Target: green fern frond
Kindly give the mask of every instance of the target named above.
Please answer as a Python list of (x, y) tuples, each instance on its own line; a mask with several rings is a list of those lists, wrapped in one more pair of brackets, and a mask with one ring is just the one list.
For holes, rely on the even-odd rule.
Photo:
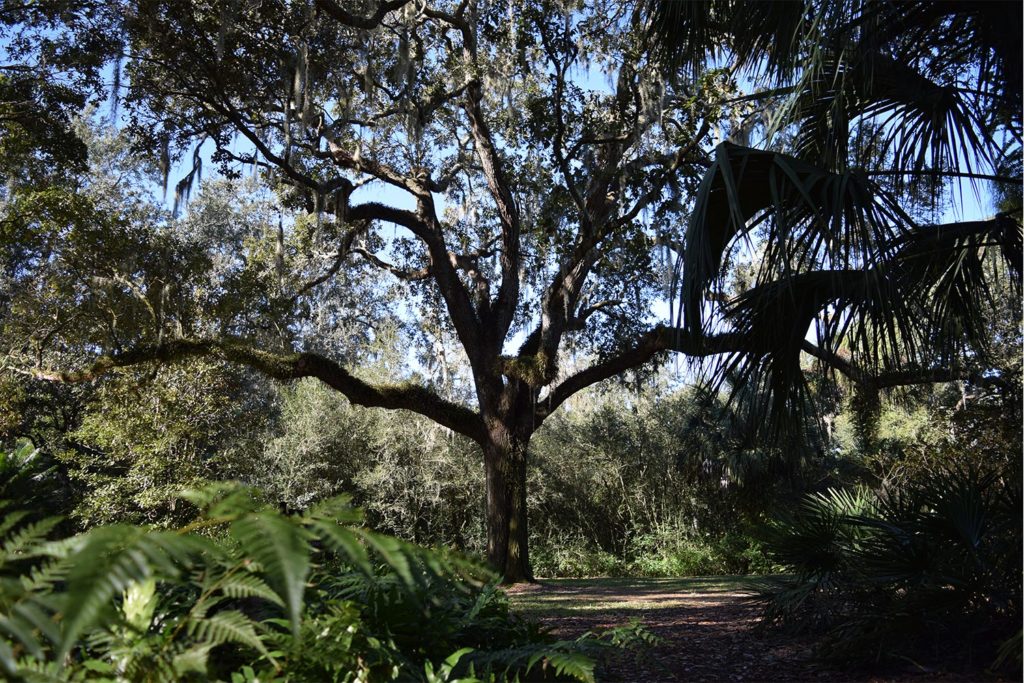
[(367, 550), (360, 540), (360, 536), (352, 530), (329, 521), (314, 519), (309, 526), (311, 532), (342, 560), (364, 574), (368, 575), (372, 574), (373, 570)]
[(268, 653), (256, 630), (256, 623), (241, 612), (236, 610), (226, 610), (217, 613), (208, 618), (190, 621), (187, 629), (190, 636), (200, 643), (214, 647), (228, 643), (235, 643), (245, 645), (259, 651), (264, 655)]
[[(66, 558), (58, 556), (54, 559), (40, 564), (32, 568), (27, 574), (23, 574), (17, 578), (23, 590), (38, 593), (43, 593), (51, 590), (57, 585), (65, 581), (73, 563)], [(55, 547), (66, 554), (69, 544), (47, 544), (43, 550), (49, 557), (54, 557), (53, 551)]]
[(242, 549), (260, 564), (267, 582), (283, 600), (294, 637), (299, 638), (301, 615), (306, 581), (310, 571), (310, 534), (291, 520), (268, 513), (258, 513), (245, 516), (232, 524), (230, 530), (232, 536), (240, 545)]
[(280, 597), (268, 584), (255, 574), (236, 575), (223, 579), (219, 584), (219, 590), (226, 596), (233, 599), (252, 598), (259, 598), (280, 606), (285, 606)]
[(202, 643), (191, 647), (177, 654), (173, 658), (172, 663), (173, 669), (176, 675), (183, 677), (193, 673), (203, 676), (207, 675), (207, 668), (210, 651), (216, 646), (209, 643)]
[(234, 518), (258, 510), (261, 506), (255, 492), (250, 488), (242, 486), (234, 482), (212, 482), (203, 487), (183, 490), (178, 495), (183, 499), (195, 505), (202, 513), (203, 518), (208, 519)]
[(17, 526), (21, 521), (27, 517), (28, 512), (23, 510), (17, 510), (6, 514), (3, 518), (0, 518), (0, 538), (5, 538), (9, 532)]
[(18, 618), (11, 618), (4, 616), (0, 616), (0, 633), (10, 638), (19, 645), (32, 656), (37, 657), (41, 657), (43, 653), (43, 645), (38, 639), (30, 625)]
[(351, 524), (360, 524), (363, 520), (363, 513), (352, 505), (352, 497), (348, 493), (319, 502), (306, 513), (306, 518), (310, 520), (319, 520), (330, 521), (340, 525)]
[(63, 520), (59, 517), (49, 517), (22, 527), (17, 531), (12, 533), (5, 538), (0, 546), (0, 568), (5, 560), (21, 560), (40, 556), (47, 553), (42, 544), (53, 529)]
[(412, 568), (414, 560), (411, 546), (393, 537), (386, 536), (364, 529), (354, 529), (355, 532), (366, 544), (395, 574), (406, 586), (416, 585), (418, 577), (413, 574)]
[[(594, 677), (595, 661), (589, 657), (579, 652), (564, 652), (554, 651), (542, 655), (542, 668), (550, 667), (554, 669), (555, 673), (560, 676), (569, 676), (582, 683), (594, 683)], [(538, 660), (535, 655), (526, 669), (526, 674), (530, 671)]]
[(68, 573), (67, 603), (63, 618), (63, 636), (58, 658), (63, 659), (74, 647), (80, 635), (93, 626), (112, 606), (114, 597), (118, 595), (132, 583), (152, 578), (177, 578), (190, 555), (205, 547), (200, 539), (167, 532), (149, 531), (126, 525), (114, 525), (98, 528), (85, 535), (85, 544), (76, 552), (74, 565)]
[(12, 648), (9, 644), (0, 638), (0, 671), (6, 676), (12, 679), (18, 675), (19, 665)]
[(532, 680), (537, 677), (528, 675), (538, 667), (543, 670), (549, 667), (559, 676), (567, 676), (582, 683), (594, 683), (595, 660), (581, 650), (581, 644), (571, 641), (559, 641), (552, 643), (533, 643), (516, 647), (494, 650), (477, 650), (467, 653), (463, 659), (470, 662), (474, 669), (482, 673), (497, 673), (500, 680), (520, 680), (521, 676), (527, 680)]
[(482, 610), (491, 604), (497, 596), (502, 595), (499, 590), (499, 582), (496, 580), (489, 583), (480, 591), (469, 610), (462, 616), (462, 625), (467, 626), (475, 622)]

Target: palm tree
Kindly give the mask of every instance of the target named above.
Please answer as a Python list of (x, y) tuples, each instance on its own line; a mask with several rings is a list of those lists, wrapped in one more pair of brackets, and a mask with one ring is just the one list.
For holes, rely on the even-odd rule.
[[(718, 363), (715, 378), (753, 384), (768, 397), (762, 408), (768, 418), (792, 414), (805, 397), (802, 352), (875, 392), (889, 386), (964, 377), (969, 359), (983, 354), (993, 278), (1008, 272), (1014, 293), (1018, 292), (1021, 264), (1021, 6), (1019, 2), (836, 0), (775, 2), (648, 0), (652, 38), (671, 69), (681, 74), (698, 68), (713, 53), (755, 84), (755, 94), (741, 98), (762, 105), (766, 143), (758, 149), (722, 142), (705, 176), (676, 266), (682, 328), (701, 335), (728, 329), (744, 337), (743, 349)], [(989, 219), (925, 225), (907, 207), (915, 198), (933, 206), (952, 181), (965, 180), (978, 192), (980, 183), (994, 182), (1002, 211)], [(733, 298), (724, 293), (730, 260), (751, 241), (764, 249), (752, 288)]]

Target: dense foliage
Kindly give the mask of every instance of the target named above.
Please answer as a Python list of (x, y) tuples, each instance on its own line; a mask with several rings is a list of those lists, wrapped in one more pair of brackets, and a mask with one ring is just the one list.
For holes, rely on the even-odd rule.
[[(433, 545), (483, 559), (508, 583), (545, 575), (792, 573), (769, 599), (768, 622), (821, 625), (827, 655), (1010, 661), (1019, 650), (1020, 586), (1022, 159), (1020, 2), (829, 0), (782, 2), (643, 0), (148, 0), (0, 2), (0, 498), (9, 500), (0, 528), (0, 660), (8, 677), (269, 680), (512, 678), (518, 673), (590, 679), (595, 639), (555, 644), (513, 618), (477, 566)], [(338, 495), (365, 509), (368, 532)]]
[(514, 619), (487, 571), (448, 552), (426, 550), (358, 526), (359, 516), (344, 498), (328, 500), (302, 514), (284, 516), (258, 503), (251, 491), (223, 486), (190, 493), (187, 499), (204, 510), (194, 523), (175, 531), (164, 531), (124, 524), (99, 526), (80, 536), (52, 538), (57, 518), (29, 521), (25, 512), (6, 509), (0, 535), (0, 666), (7, 680), (250, 681), (490, 681), (516, 678), (594, 680), (594, 654), (610, 644), (642, 643), (651, 639), (642, 629), (625, 629), (602, 638), (592, 634), (573, 642), (557, 642), (534, 624)]
[[(89, 3), (72, 1), (5, 5), (1, 105), (4, 130), (2, 216), (4, 382), (14, 385), (3, 412), (26, 413), (27, 380), (83, 384), (120, 369), (140, 379), (159, 365), (194, 374), (222, 361), (277, 380), (313, 377), (357, 405), (415, 412), (477, 444), (483, 454), (488, 561), (510, 581), (530, 579), (527, 471), (531, 438), (573, 395), (608, 378), (651, 371), (671, 350), (711, 362), (716, 387), (758, 396), (743, 409), (753, 423), (777, 432), (812, 401), (807, 374), (841, 373), (865, 395), (893, 386), (968, 377), (988, 369), (971, 367), (1000, 276), (1016, 292), (1022, 248), (1011, 185), (1019, 183), (1019, 53), (995, 10), (964, 3), (811, 0), (786, 4), (517, 0), (511, 3), (390, 0), (339, 5), (331, 0), (237, 4), (234, 0)], [(948, 179), (998, 182), (1007, 208), (991, 219), (939, 223)], [(392, 333), (406, 355), (400, 372), (371, 378), (368, 349)], [(225, 433), (199, 419), (203, 439), (174, 445), (197, 478), (212, 473), (196, 452), (216, 448)], [(73, 120), (86, 103), (106, 103), (116, 136), (99, 146), (94, 123)], [(41, 133), (41, 121), (75, 143), (60, 155)], [(83, 420), (83, 436), (120, 438)], [(145, 445), (109, 442), (110, 449), (137, 452)], [(174, 185), (173, 201), (161, 201), (155, 189)], [(167, 478), (167, 472), (130, 471), (129, 476)], [(212, 161), (220, 177), (202, 182)], [(135, 501), (142, 519), (153, 501)]]
[(1020, 664), (1021, 578), (1021, 487), (1019, 478), (1007, 479), (995, 474), (947, 467), (874, 494), (867, 490), (831, 490), (807, 497), (793, 517), (774, 525), (769, 546), (774, 558), (792, 574), (768, 592), (766, 619), (824, 633), (818, 648), (831, 657), (861, 661), (900, 656), (955, 666)]

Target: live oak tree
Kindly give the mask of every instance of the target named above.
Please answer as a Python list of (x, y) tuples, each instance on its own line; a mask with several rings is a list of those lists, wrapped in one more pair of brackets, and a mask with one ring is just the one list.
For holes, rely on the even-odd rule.
[[(235, 163), (257, 167), (286, 208), (315, 216), (313, 222), (293, 215), (282, 232), (306, 231), (306, 255), (322, 255), (319, 273), (292, 272), (285, 252), (269, 267), (280, 279), (266, 296), (264, 320), (235, 318), (223, 326), (199, 325), (180, 300), (188, 285), (148, 274), (142, 263), (120, 292), (136, 301), (137, 329), (94, 341), (107, 352), (78, 372), (31, 369), (34, 376), (67, 381), (87, 381), (115, 367), (205, 354), (252, 366), (275, 378), (317, 377), (359, 405), (411, 409), (475, 440), (483, 448), (487, 483), (488, 559), (510, 581), (530, 578), (525, 503), (526, 454), (531, 434), (569, 395), (675, 347), (696, 352), (714, 345), (647, 324), (649, 301), (660, 286), (649, 263), (660, 230), (680, 225), (683, 207), (677, 199), (694, 191), (723, 79), (712, 75), (693, 85), (669, 87), (641, 48), (644, 27), (635, 8), (615, 3), (587, 8), (583, 13), (540, 4), (419, 6), (397, 2), (364, 8), (240, 3), (124, 6), (122, 82), (129, 84), (122, 108), (135, 139), (165, 161), (206, 138), (228, 174)], [(428, 385), (369, 385), (326, 354), (294, 349), (318, 347), (299, 325), (310, 293), (341, 272), (350, 260), (408, 283), (404, 315), (438, 306), (471, 367), (476, 406), (446, 400)], [(602, 355), (596, 364), (569, 377), (559, 377), (558, 364), (570, 336), (588, 336)]]
[[(177, 160), (185, 158), (184, 175), (174, 181), (176, 210), (182, 208), (202, 169), (206, 149), (228, 178), (253, 171), (279, 208), (277, 227), (203, 252), (242, 261), (228, 276), (201, 283), (189, 274), (211, 271), (177, 241), (170, 216), (129, 216), (94, 202), (72, 216), (8, 211), (4, 220), (49, 236), (31, 251), (15, 253), (6, 339), (17, 339), (5, 364), (10, 371), (53, 381), (86, 382), (117, 368), (205, 356), (248, 366), (276, 379), (317, 378), (358, 405), (415, 411), (481, 445), (486, 475), (488, 559), (507, 581), (530, 579), (525, 485), (529, 440), (546, 418), (576, 392), (670, 352), (726, 358), (720, 367), (764, 384), (772, 410), (799, 403), (802, 351), (874, 388), (937, 378), (945, 368), (916, 352), (926, 335), (961, 338), (978, 298), (961, 295), (952, 311), (923, 306), (950, 270), (929, 266), (932, 248), (966, 266), (941, 291), (954, 295), (980, 291), (982, 249), (992, 244), (1019, 245), (1019, 224), (1009, 216), (943, 230), (921, 228), (901, 209), (898, 195), (847, 164), (852, 155), (796, 142), (802, 158), (724, 142), (709, 156), (713, 133), (743, 142), (749, 127), (733, 71), (774, 43), (741, 41), (735, 25), (684, 24), (701, 67), (676, 75), (663, 51), (652, 49), (645, 7), (615, 0), (474, 2), (246, 2), (217, 2), (125, 2), (82, 10), (88, 29), (108, 25), (118, 44), (109, 50), (123, 124), (138, 150), (159, 163), (167, 185)], [(399, 323), (439, 342), (456, 339), (471, 379), (468, 397), (430, 382), (374, 383), (358, 376), (358, 357), (343, 357), (326, 339), (354, 307), (330, 307), (330, 300), (382, 275), (395, 280), (390, 313)], [(952, 134), (921, 114), (939, 152), (926, 172), (958, 174), (960, 157), (941, 156), (950, 145), (983, 148), (996, 129), (1020, 130), (1018, 120), (967, 119), (985, 139)], [(768, 250), (754, 287), (724, 308), (721, 283), (746, 234)], [(679, 265), (681, 313), (662, 325), (652, 321), (651, 303), (666, 292), (660, 260)], [(799, 48), (819, 38), (790, 16), (787, 23), (749, 24), (750, 32), (780, 30)], [(725, 69), (707, 68), (708, 34), (742, 57)], [(63, 299), (55, 303), (43, 285), (62, 258)], [(920, 330), (907, 321), (891, 323), (893, 311), (939, 322)], [(846, 114), (886, 115), (854, 97)], [(795, 117), (801, 121), (836, 120), (827, 108)], [(856, 339), (857, 365), (833, 340)], [(569, 358), (591, 360), (573, 373), (559, 370)], [(92, 237), (69, 251), (63, 234)], [(33, 301), (46, 303), (47, 325), (39, 324)], [(874, 329), (889, 333), (881, 346), (867, 342)], [(717, 22), (734, 3), (724, 3), (707, 14)], [(895, 291), (909, 292), (899, 310), (890, 306)], [(809, 16), (827, 4), (793, 5)], [(812, 323), (819, 330), (818, 345), (804, 339)], [(79, 370), (65, 367), (75, 343)], [(51, 6), (57, 20), (68, 7)]]

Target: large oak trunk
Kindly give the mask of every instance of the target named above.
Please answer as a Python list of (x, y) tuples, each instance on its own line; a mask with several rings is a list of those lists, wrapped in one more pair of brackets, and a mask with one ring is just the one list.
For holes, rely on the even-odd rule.
[(529, 563), (526, 490), (527, 444), (525, 440), (511, 439), (503, 434), (496, 434), (484, 447), (486, 482), (488, 561), (492, 568), (500, 573), (505, 584), (534, 580)]

